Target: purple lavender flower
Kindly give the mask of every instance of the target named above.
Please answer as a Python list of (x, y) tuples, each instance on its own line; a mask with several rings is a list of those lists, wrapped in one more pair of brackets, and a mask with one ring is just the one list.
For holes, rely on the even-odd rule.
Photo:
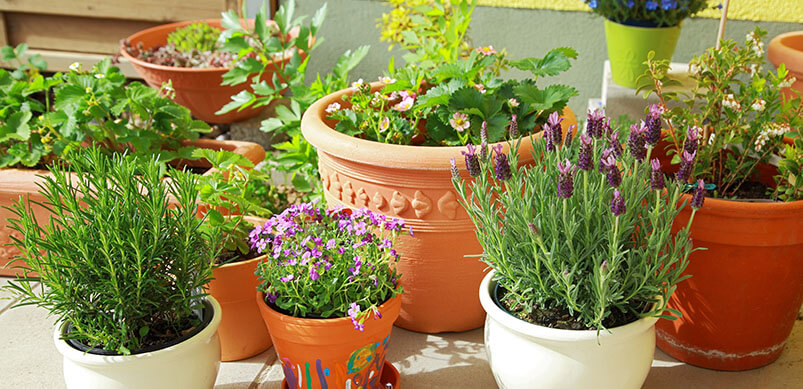
[(647, 152), (645, 134), (646, 128), (645, 121), (640, 121), (642, 122), (631, 125), (628, 140), (628, 146), (631, 154), (636, 160), (641, 161), (645, 159)]
[(602, 128), (605, 117), (605, 113), (604, 109), (597, 109), (592, 112), (590, 109), (587, 115), (586, 127), (586, 131), (591, 137), (598, 138), (602, 136)]
[(677, 181), (685, 184), (688, 180), (691, 175), (693, 169), (694, 161), (696, 157), (696, 151), (692, 153), (686, 150), (684, 150), (681, 157), (681, 162), (680, 167), (675, 176)]
[(503, 148), (502, 144), (498, 144), (494, 146), (495, 155), (494, 162), (495, 176), (497, 180), (508, 180), (511, 176), (511, 172), (508, 160), (506, 155), (502, 152)]
[(660, 161), (655, 157), (651, 162), (651, 176), (650, 180), (651, 184), (651, 189), (656, 190), (661, 190), (665, 188), (665, 184), (664, 175), (661, 170), (661, 166)]
[(509, 126), (509, 134), (511, 139), (514, 139), (518, 137), (517, 114), (512, 114), (511, 119)]
[(605, 169), (607, 172), (607, 178), (610, 185), (615, 188), (621, 184), (622, 180), (621, 171), (617, 165), (615, 160), (611, 154), (604, 160), (600, 163), (605, 165)]
[(684, 142), (684, 150), (692, 154), (696, 154), (698, 147), (699, 140), (701, 131), (699, 127), (694, 126), (687, 129), (686, 138)]
[(608, 271), (607, 260), (604, 260), (601, 265), (600, 267), (600, 271), (602, 275), (606, 275)]
[(614, 216), (619, 216), (625, 213), (626, 209), (624, 200), (621, 195), (620, 191), (618, 190), (614, 190), (613, 197), (611, 201), (610, 209)]
[(705, 185), (703, 180), (699, 179), (693, 195), (691, 201), (691, 207), (695, 209), (699, 209), (703, 206), (705, 198)]
[(611, 119), (605, 118), (602, 123), (600, 133), (601, 131), (601, 137), (606, 138), (606, 137), (610, 137), (612, 130), (610, 126), (610, 120)]
[(556, 146), (552, 140), (551, 132), (551, 128), (546, 124), (542, 125), (543, 131), (543, 139), (544, 137), (546, 151), (551, 152), (556, 150)]
[(605, 173), (607, 170), (607, 166), (605, 162), (606, 161), (611, 157), (613, 156), (613, 151), (609, 148), (607, 148), (602, 150), (600, 158), (599, 166), (598, 170), (600, 171), (598, 172)]
[(583, 170), (590, 171), (593, 167), (593, 148), (592, 139), (586, 131), (579, 136), (580, 143), (580, 147), (578, 153), (577, 167)]
[(623, 151), (622, 145), (618, 139), (618, 134), (615, 132), (611, 132), (607, 135), (609, 143), (609, 147), (612, 153), (615, 158), (621, 158)]
[(460, 151), (464, 156), (465, 160), (466, 168), (468, 172), (471, 177), (475, 177), (480, 174), (481, 169), (480, 168), (479, 160), (475, 152), (475, 149), (473, 145), (469, 143), (466, 147), (467, 147), (467, 151)]
[(662, 122), (661, 121), (661, 116), (663, 109), (657, 104), (649, 105), (649, 112), (647, 115), (645, 122), (646, 127), (645, 138), (647, 145), (654, 146), (658, 143), (660, 139)]
[(561, 123), (564, 119), (558, 114), (557, 110), (548, 116), (547, 124), (550, 130), (549, 136), (551, 137), (552, 143), (556, 146), (562, 143), (563, 137)]
[(453, 179), (460, 179), (458, 168), (457, 169), (455, 158), (451, 158), (450, 161), (450, 169), (451, 175)]
[(574, 137), (574, 133), (576, 129), (576, 125), (572, 124), (574, 125), (570, 125), (567, 133), (564, 139), (564, 147), (569, 148), (570, 148)]
[(559, 198), (571, 198), (573, 191), (573, 178), (574, 168), (569, 160), (565, 159), (564, 163), (558, 162), (557, 166), (559, 171), (558, 183), (557, 188), (557, 193)]

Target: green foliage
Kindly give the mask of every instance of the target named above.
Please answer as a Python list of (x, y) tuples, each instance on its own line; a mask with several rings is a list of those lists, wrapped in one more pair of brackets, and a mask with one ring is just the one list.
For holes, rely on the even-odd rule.
[[(197, 139), (199, 134), (210, 130), (208, 125), (201, 121), (193, 120), (188, 109), (177, 104), (165, 96), (172, 90), (168, 83), (159, 91), (136, 81), (126, 85), (126, 79), (108, 58), (95, 65), (91, 71), (83, 71), (78, 63), (73, 64), (69, 73), (44, 77), (34, 68), (24, 66), (12, 72), (0, 69), (0, 167), (22, 166), (31, 167), (52, 162), (65, 152), (78, 147), (85, 142), (99, 145), (109, 152), (128, 151), (139, 157), (147, 159), (155, 155), (164, 161), (190, 157), (191, 148), (181, 146), (181, 140)], [(14, 51), (17, 58), (23, 50)]]
[(781, 155), (781, 159), (778, 165), (778, 173), (775, 177), (777, 185), (774, 194), (780, 201), (793, 201), (799, 199), (803, 199), (803, 138), (797, 137), (793, 142), (795, 143), (785, 145), (784, 151)]
[[(570, 145), (548, 151), (542, 138), (532, 140), (534, 165), (519, 165), (519, 140), (510, 142), (509, 164), (500, 164), (502, 150), (488, 151), (485, 160), (475, 148), (474, 154), (480, 161), (480, 171), (473, 174), (473, 179), (453, 178), (463, 206), (476, 226), (476, 235), (484, 250), (481, 259), (497, 272), (499, 283), (505, 290), (502, 300), (512, 301), (512, 314), (527, 318), (534, 310), (567, 309), (570, 315), (590, 329), (604, 330), (607, 318), (614, 312), (629, 312), (637, 317), (662, 315), (677, 283), (688, 277), (682, 275), (692, 248), (688, 227), (672, 233), (673, 220), (679, 212), (678, 202), (684, 186), (670, 180), (666, 188), (651, 189), (649, 156), (637, 161), (626, 144), (623, 154), (614, 163), (622, 181), (617, 187), (611, 187), (607, 171), (597, 169), (603, 150), (609, 147), (608, 137), (593, 137), (583, 134), (586, 140), (574, 139)], [(611, 211), (615, 190), (619, 191), (625, 209), (618, 215)], [(586, 141), (588, 145), (586, 170), (578, 168), (583, 157), (580, 149)], [(511, 167), (512, 176), (506, 179), (500, 173), (502, 165)], [(559, 195), (559, 184), (566, 188), (568, 178), (568, 196)], [(562, 172), (559, 164), (571, 164)]]
[(178, 29), (169, 34), (167, 38), (168, 44), (172, 44), (175, 48), (182, 52), (189, 52), (194, 50), (199, 51), (211, 51), (215, 50), (217, 41), (221, 31), (205, 23), (194, 23)]
[(708, 6), (709, 0), (635, 0), (631, 1), (619, 0), (585, 0), (593, 12), (617, 23), (647, 27), (670, 27), (679, 25), (683, 20), (696, 14)]
[[(12, 237), (27, 265), (23, 266), (25, 274), (4, 287), (22, 299), (15, 306), (35, 305), (45, 308), (58, 318), (72, 324), (74, 330), (66, 336), (91, 346), (128, 355), (144, 345), (158, 344), (176, 337), (199, 323), (193, 311), (200, 308), (204, 285), (210, 280), (218, 232), (203, 233), (198, 227), (202, 220), (195, 218), (198, 190), (195, 175), (174, 170), (170, 171), (168, 180), (163, 179), (164, 162), (155, 157), (145, 161), (121, 155), (107, 156), (101, 149), (94, 147), (70, 153), (68, 161), (50, 165), (51, 176), (43, 176), (40, 192), (45, 198), (42, 202), (21, 199), (9, 209), (16, 215), (9, 220), (11, 228), (20, 233), (21, 238)], [(41, 227), (33, 210), (35, 206), (42, 206), (53, 214)], [(33, 283), (40, 280), (30, 275), (37, 272), (44, 287), (35, 289)]]
[[(773, 155), (781, 154), (784, 149), (783, 136), (799, 137), (798, 129), (803, 125), (803, 108), (799, 95), (784, 101), (781, 90), (791, 85), (794, 79), (783, 64), (774, 72), (761, 70), (765, 63), (762, 39), (766, 32), (757, 28), (747, 35), (744, 45), (740, 46), (732, 41), (723, 41), (720, 49), (710, 48), (703, 55), (695, 57), (689, 64), (689, 74), (696, 83), (690, 93), (682, 94), (664, 90), (677, 82), (667, 77), (669, 66), (668, 61), (655, 61), (650, 54), (647, 62), (649, 69), (639, 79), (645, 94), (656, 93), (665, 108), (668, 101), (678, 102), (676, 107), (663, 113), (663, 119), (668, 127), (666, 139), (671, 143), (670, 153), (674, 154), (677, 161), (692, 128), (699, 132), (700, 143), (694, 175), (716, 185), (714, 196), (728, 198), (735, 197), (743, 183), (756, 179), (759, 164), (768, 163)], [(799, 166), (800, 153), (782, 153), (782, 159), (793, 158), (786, 166)], [(783, 199), (787, 201), (802, 199), (799, 192), (793, 191)]]

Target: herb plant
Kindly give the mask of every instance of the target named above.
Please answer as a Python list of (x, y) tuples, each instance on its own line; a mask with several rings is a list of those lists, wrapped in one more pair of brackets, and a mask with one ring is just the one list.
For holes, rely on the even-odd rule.
[[(174, 170), (169, 172), (169, 180), (163, 180), (161, 161), (155, 157), (146, 161), (117, 154), (109, 157), (98, 147), (71, 152), (69, 162), (59, 162), (49, 166), (52, 176), (44, 176), (40, 191), (45, 201), (19, 200), (10, 209), (16, 217), (9, 219), (10, 227), (21, 234), (21, 238), (12, 237), (27, 265), (21, 266), (26, 273), (4, 287), (22, 299), (14, 306), (33, 305), (45, 308), (58, 318), (71, 324), (73, 329), (64, 336), (87, 345), (124, 354), (134, 353), (138, 349), (171, 340), (200, 323), (193, 311), (199, 309), (204, 295), (202, 288), (210, 279), (217, 233), (204, 234), (198, 227), (202, 220), (195, 218), (198, 189), (195, 175)], [(33, 209), (34, 205), (43, 207), (52, 213), (51, 219), (40, 227)], [(35, 290), (33, 283), (40, 280), (32, 275), (37, 272), (44, 287)]]
[[(800, 96), (784, 100), (780, 89), (790, 86), (795, 80), (782, 64), (776, 72), (763, 72), (764, 54), (761, 38), (767, 33), (759, 28), (748, 34), (743, 47), (732, 41), (724, 41), (720, 49), (710, 48), (703, 55), (695, 57), (689, 64), (689, 75), (696, 83), (688, 95), (663, 89), (678, 82), (667, 78), (668, 61), (655, 61), (651, 56), (647, 57), (649, 69), (641, 79), (650, 81), (645, 88), (648, 94), (654, 92), (661, 101), (660, 117), (667, 125), (667, 140), (670, 144), (669, 153), (673, 155), (673, 163), (679, 163), (687, 144), (693, 145), (697, 152), (697, 161), (693, 176), (715, 185), (713, 196), (727, 198), (740, 197), (744, 186), (757, 179), (758, 166), (769, 162), (773, 155), (780, 154), (782, 159), (792, 158), (792, 161), (782, 162), (785, 167), (800, 166), (800, 153), (793, 144), (792, 151), (784, 152), (783, 136), (799, 137), (797, 130), (803, 125), (803, 107)], [(788, 195), (785, 188), (783, 201), (802, 199), (799, 191), (791, 191)], [(678, 106), (670, 110), (665, 110), (669, 101), (679, 102)], [(781, 192), (769, 189), (768, 194), (773, 197), (780, 196)], [(776, 179), (788, 180), (788, 175)]]
[(469, 180), (462, 180), (454, 159), (452, 161), (453, 181), (462, 203), (475, 225), (478, 239), (484, 249), (482, 260), (495, 270), (502, 290), (500, 301), (514, 316), (546, 326), (570, 329), (602, 329), (625, 324), (640, 317), (662, 315), (677, 283), (688, 277), (683, 275), (692, 247), (688, 229), (704, 200), (704, 184), (699, 182), (691, 201), (692, 213), (688, 225), (675, 233), (671, 231), (674, 218), (685, 204), (677, 206), (686, 180), (665, 180), (658, 159), (649, 160), (657, 140), (653, 129), (643, 122), (631, 126), (627, 142), (621, 145), (618, 130), (610, 127), (601, 111), (589, 114), (588, 129), (574, 140), (570, 132), (564, 139), (557, 114), (552, 115), (542, 138), (532, 140), (535, 165), (518, 167), (518, 141), (510, 144), (513, 152), (506, 154), (502, 143), (489, 150), (469, 145), (464, 155)]
[(683, 20), (694, 15), (707, 7), (709, 0), (584, 0), (593, 12), (617, 23), (642, 27), (671, 27), (679, 25)]
[(70, 149), (79, 148), (83, 142), (97, 144), (109, 152), (129, 152), (147, 159), (156, 154), (163, 161), (179, 158), (190, 158), (192, 147), (181, 146), (181, 141), (197, 139), (200, 133), (210, 131), (206, 123), (192, 119), (189, 110), (171, 101), (167, 96), (171, 91), (169, 83), (157, 90), (138, 82), (128, 84), (118, 68), (111, 66), (110, 59), (104, 59), (87, 72), (77, 63), (72, 64), (68, 73), (45, 77), (36, 71), (10, 72), (0, 69), (0, 98), (4, 107), (0, 112), (0, 167), (24, 166), (29, 167), (48, 164)]
[(264, 226), (257, 226), (251, 233), (251, 243), (262, 253), (268, 253), (267, 259), (259, 264), (257, 274), (261, 282), (259, 289), (265, 292), (267, 302), (285, 313), (296, 317), (319, 318), (350, 317), (356, 329), (362, 331), (364, 320), (373, 313), (375, 318), (382, 317), (376, 307), (403, 291), (394, 265), (399, 257), (394, 248), (395, 238), (406, 229), (403, 220), (387, 217), (366, 209), (352, 210), (344, 208), (321, 209), (312, 202), (292, 206), (267, 221)]
[(199, 51), (211, 51), (215, 50), (217, 41), (220, 34), (221, 30), (213, 27), (206, 23), (194, 23), (184, 27), (180, 28), (169, 34), (167, 38), (167, 42), (183, 52), (189, 52), (194, 50)]

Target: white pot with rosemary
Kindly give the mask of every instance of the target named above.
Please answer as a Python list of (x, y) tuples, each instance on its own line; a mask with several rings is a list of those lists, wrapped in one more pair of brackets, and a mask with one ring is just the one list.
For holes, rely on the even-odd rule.
[[(519, 140), (490, 150), (471, 151), (464, 155), (469, 178), (464, 180), (453, 161), (453, 181), (463, 204), (476, 226), (477, 236), (484, 249), (481, 259), (493, 269), (480, 284), (480, 300), (487, 313), (485, 328), (486, 351), (497, 383), (504, 388), (559, 387), (641, 388), (650, 368), (655, 345), (654, 324), (660, 317), (673, 318), (664, 312), (667, 300), (681, 280), (692, 248), (687, 226), (673, 235), (670, 230), (675, 216), (683, 205), (678, 202), (684, 185), (665, 179), (658, 164), (648, 158), (659, 137), (651, 126), (643, 122), (633, 125), (624, 146), (619, 139), (619, 133), (600, 112), (590, 113), (587, 128), (576, 140), (568, 133), (564, 140), (557, 114), (544, 126), (544, 136), (533, 140), (534, 167), (517, 167)], [(690, 205), (696, 210), (703, 204), (703, 191), (697, 189)]]
[[(162, 178), (164, 166), (154, 159), (137, 161), (129, 156), (106, 156), (97, 147), (73, 152), (64, 162), (51, 165), (52, 177), (45, 177), (40, 192), (45, 198), (43, 205), (53, 212), (49, 223), (39, 226), (28, 201), (19, 201), (10, 209), (16, 216), (8, 221), (22, 237), (15, 242), (26, 264), (24, 274), (5, 287), (21, 299), (16, 306), (34, 305), (47, 309), (58, 321), (54, 335), (55, 346), (64, 358), (64, 376), (68, 388), (210, 388), (214, 385), (220, 361), (220, 343), (216, 333), (221, 317), (220, 305), (201, 289), (210, 279), (218, 234), (197, 229), (202, 220), (195, 217), (199, 187), (193, 174), (172, 170), (167, 181)], [(41, 281), (43, 288), (33, 288), (34, 281)], [(168, 206), (172, 196), (177, 206)]]

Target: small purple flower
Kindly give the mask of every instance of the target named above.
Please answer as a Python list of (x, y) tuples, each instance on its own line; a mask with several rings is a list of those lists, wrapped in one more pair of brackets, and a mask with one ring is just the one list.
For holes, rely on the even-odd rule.
[(622, 180), (621, 171), (617, 165), (615, 160), (612, 155), (609, 155), (607, 159), (600, 162), (605, 165), (605, 169), (607, 172), (607, 176), (608, 182), (612, 187), (616, 188), (621, 184)]
[(509, 126), (509, 134), (511, 139), (514, 139), (518, 137), (517, 114), (512, 114), (511, 119)]
[(599, 172), (604, 173), (608, 170), (608, 165), (606, 165), (606, 161), (610, 158), (613, 157), (613, 151), (609, 148), (607, 148), (602, 150), (599, 163), (599, 169), (598, 167)]
[(382, 314), (380, 312), (377, 307), (372, 307), (372, 310), (374, 314), (374, 319), (380, 319), (382, 318)]
[(474, 146), (470, 143), (466, 146), (468, 151), (460, 151), (464, 156), (467, 171), (471, 177), (475, 177), (479, 175), (481, 170), (479, 164), (479, 160), (475, 152)]
[(348, 311), (348, 314), (351, 320), (355, 330), (364, 331), (364, 324), (359, 321), (359, 315), (362, 308), (356, 303), (351, 303), (350, 308)]
[(611, 132), (607, 135), (609, 142), (609, 147), (612, 153), (614, 158), (621, 158), (623, 151), (622, 145), (619, 141), (617, 132)]
[(705, 198), (705, 185), (703, 180), (699, 179), (693, 195), (691, 201), (691, 207), (695, 209), (699, 209), (703, 206)]
[(503, 148), (502, 144), (498, 144), (494, 146), (495, 155), (494, 158), (495, 178), (498, 180), (508, 180), (511, 176), (511, 171), (508, 160), (506, 155), (502, 152)]
[(268, 293), (266, 297), (267, 297), (267, 301), (272, 304), (275, 303), (276, 300), (278, 296), (272, 293)]
[(652, 11), (656, 10), (658, 7), (658, 3), (657, 1), (649, 0), (651, 1), (647, 1), (645, 5), (646, 9)]
[(555, 147), (561, 143), (562, 143), (563, 137), (561, 123), (563, 119), (556, 110), (548, 118), (547, 123), (549, 130), (548, 136), (551, 138), (551, 141)]
[(567, 133), (564, 139), (564, 147), (568, 148), (570, 147), (574, 137), (574, 133), (576, 129), (576, 125), (572, 124), (574, 125), (570, 125)]
[(662, 122), (661, 121), (661, 117), (663, 110), (658, 104), (649, 105), (649, 112), (647, 115), (645, 122), (646, 128), (645, 137), (646, 143), (650, 146), (655, 146), (659, 142), (660, 138)]
[(592, 139), (586, 131), (579, 136), (580, 143), (580, 147), (578, 153), (577, 167), (583, 170), (590, 171), (593, 167), (593, 148)]
[(631, 154), (636, 160), (641, 161), (645, 159), (647, 151), (645, 135), (646, 127), (645, 122), (641, 121), (640, 123), (636, 123), (631, 126), (628, 138), (628, 146)]
[(292, 281), (294, 279), (294, 275), (292, 274), (290, 274), (284, 277), (280, 277), (280, 281), (285, 282), (285, 283), (288, 282)]
[(651, 162), (651, 175), (650, 179), (651, 185), (651, 189), (656, 190), (661, 190), (665, 188), (665, 184), (664, 175), (661, 169), (661, 165), (660, 161), (655, 157)]
[(450, 170), (452, 178), (458, 180), (461, 178), (457, 167), (456, 164), (455, 158), (451, 158), (450, 161)]
[(348, 268), (348, 269), (351, 273), (352, 276), (357, 276), (360, 272), (361, 267), (362, 263), (361, 258), (360, 256), (354, 256), (353, 258), (354, 262), (354, 266)]
[(688, 129), (686, 134), (686, 138), (684, 142), (684, 150), (689, 152), (691, 154), (696, 154), (700, 137), (701, 130), (699, 127), (693, 126)]
[(624, 200), (619, 190), (618, 189), (613, 191), (613, 197), (611, 201), (610, 209), (614, 216), (619, 216), (625, 213), (626, 209)]
[(691, 153), (686, 150), (684, 150), (681, 157), (681, 163), (678, 171), (677, 171), (675, 176), (677, 181), (684, 184), (686, 183), (691, 175), (693, 169), (694, 161), (696, 157), (696, 152)]
[(587, 115), (586, 131), (591, 137), (598, 138), (602, 136), (602, 128), (605, 117), (605, 113), (604, 109), (600, 109), (598, 108), (592, 112), (590, 109)]
[(311, 266), (309, 270), (309, 276), (312, 281), (316, 281), (318, 280), (320, 276), (315, 267), (313, 266)]
[(567, 199), (571, 197), (573, 192), (573, 180), (574, 168), (569, 160), (565, 158), (564, 163), (558, 162), (557, 166), (559, 171), (557, 190), (558, 197)]

